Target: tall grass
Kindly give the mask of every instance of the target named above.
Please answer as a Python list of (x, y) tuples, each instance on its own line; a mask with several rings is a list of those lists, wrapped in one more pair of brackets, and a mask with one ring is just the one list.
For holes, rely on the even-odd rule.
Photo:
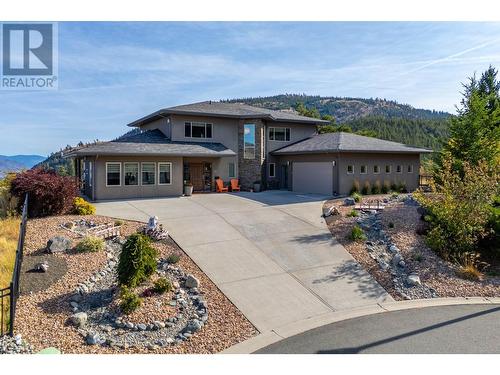
[(15, 254), (19, 233), (19, 228), (20, 220), (16, 218), (9, 218), (0, 220), (0, 289), (8, 286), (10, 282), (14, 265)]
[[(0, 289), (3, 288), (8, 287), (11, 280), (15, 259), (15, 252), (16, 250), (19, 232), (19, 228), (20, 220), (16, 218), (8, 218), (6, 219), (0, 219)], [(0, 313), (3, 317), (4, 325), (9, 321), (9, 299), (4, 299), (4, 310), (0, 309)], [(4, 330), (8, 327), (4, 326)]]

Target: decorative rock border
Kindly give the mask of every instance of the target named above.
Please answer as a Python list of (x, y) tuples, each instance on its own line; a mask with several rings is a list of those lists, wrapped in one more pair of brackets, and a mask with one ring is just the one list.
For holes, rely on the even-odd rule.
[(170, 264), (164, 259), (160, 259), (157, 264), (157, 274), (167, 278), (172, 282), (174, 293), (168, 304), (178, 309), (177, 314), (167, 319), (150, 322), (134, 323), (127, 320), (125, 316), (118, 316), (109, 309), (117, 286), (116, 279), (116, 270), (123, 239), (118, 239), (106, 241), (106, 249), (107, 261), (105, 267), (95, 273), (83, 283), (78, 284), (74, 294), (70, 298), (70, 306), (75, 314), (71, 316), (70, 322), (78, 327), (78, 331), (89, 345), (107, 345), (120, 348), (139, 346), (154, 349), (159, 346), (174, 345), (189, 339), (196, 332), (202, 329), (208, 320), (208, 314), (207, 303), (198, 290), (199, 282), (194, 276), (183, 272), (180, 268)]
[(33, 347), (22, 339), (21, 335), (17, 335), (13, 337), (7, 335), (0, 337), (0, 354), (30, 354), (34, 353)]
[[(409, 271), (407, 267), (404, 259), (398, 247), (392, 241), (389, 235), (382, 229), (382, 225), (380, 217), (381, 213), (373, 210), (374, 211), (360, 211), (360, 216), (356, 219), (357, 223), (364, 231), (367, 236), (367, 241), (364, 243), (369, 254), (378, 264), (383, 271), (389, 272), (393, 278), (395, 290), (405, 299), (435, 298), (439, 296), (434, 289), (422, 284), (418, 275)], [(403, 198), (405, 204), (414, 205), (416, 201), (410, 195)], [(390, 203), (391, 199), (384, 199), (384, 203)]]

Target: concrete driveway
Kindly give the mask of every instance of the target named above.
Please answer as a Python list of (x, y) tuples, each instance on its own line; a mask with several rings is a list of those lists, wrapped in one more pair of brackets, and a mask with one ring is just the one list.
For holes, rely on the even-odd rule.
[(119, 218), (146, 221), (151, 216), (158, 216), (160, 221), (175, 240), (224, 293), (261, 332), (269, 331), (286, 324), (340, 310), (392, 300), (379, 284), (355, 262), (345, 248), (333, 239), (321, 215), (325, 197), (314, 195), (300, 195), (285, 191), (267, 191), (260, 193), (214, 194), (201, 194), (188, 197), (104, 202), (96, 204), (98, 214)]

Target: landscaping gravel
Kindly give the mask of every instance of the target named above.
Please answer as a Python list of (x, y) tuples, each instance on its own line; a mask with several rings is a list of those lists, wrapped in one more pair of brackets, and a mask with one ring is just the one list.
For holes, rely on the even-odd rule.
[[(396, 300), (439, 297), (469, 297), (473, 296), (494, 297), (500, 296), (500, 277), (486, 277), (480, 281), (464, 280), (457, 275), (458, 266), (441, 258), (425, 244), (425, 237), (416, 233), (417, 228), (421, 225), (418, 203), (406, 194), (401, 194), (397, 198), (386, 195), (364, 197), (364, 203), (380, 201), (385, 207), (379, 213), (371, 212), (361, 213), (356, 217), (346, 216), (353, 210), (353, 206), (345, 205), (344, 199), (326, 201), (324, 211), (330, 211), (333, 207), (337, 207), (339, 214), (327, 217), (328, 226), (332, 234), (347, 250), (386, 290)], [(353, 241), (348, 237), (354, 225), (361, 226), (368, 238), (364, 241)]]
[[(152, 245), (159, 251), (161, 258), (165, 259), (172, 254), (181, 254), (180, 259), (174, 268), (179, 268), (185, 275), (192, 274), (199, 282), (200, 287), (197, 292), (202, 298), (209, 313), (209, 318), (198, 331), (198, 323), (186, 320), (182, 320), (182, 325), (190, 325), (192, 330), (183, 334), (188, 340), (180, 339), (178, 345), (173, 345), (160, 337), (147, 344), (145, 339), (137, 345), (105, 345), (109, 328), (103, 326), (101, 332), (87, 332), (83, 338), (81, 328), (74, 327), (69, 318), (76, 312), (80, 312), (80, 303), (75, 300), (75, 290), (81, 283), (89, 280), (98, 271), (105, 269), (109, 264), (106, 252), (92, 253), (77, 253), (72, 251), (53, 254), (49, 257), (61, 257), (67, 262), (67, 272), (62, 278), (44, 290), (23, 295), (19, 298), (15, 330), (22, 335), (37, 351), (46, 347), (56, 347), (65, 353), (215, 353), (255, 335), (257, 331), (251, 324), (178, 246), (171, 239), (160, 242), (156, 242)], [(56, 235), (61, 235), (72, 239), (75, 246), (82, 238), (60, 227), (63, 223), (81, 218), (77, 216), (61, 216), (29, 220), (26, 241), (25, 258), (32, 254), (39, 254), (43, 252), (48, 239)], [(142, 227), (143, 223), (124, 221), (121, 231), (122, 236), (130, 235)], [(111, 218), (96, 216), (85, 217), (100, 225), (115, 221)], [(149, 329), (137, 326), (138, 333), (154, 336), (162, 330)], [(127, 330), (118, 330), (110, 325), (111, 330), (127, 332)], [(91, 312), (87, 318), (91, 323), (93, 317)]]

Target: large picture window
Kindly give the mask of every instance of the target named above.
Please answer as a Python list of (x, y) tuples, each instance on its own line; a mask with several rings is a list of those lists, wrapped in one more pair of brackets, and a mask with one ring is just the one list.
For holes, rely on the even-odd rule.
[(185, 122), (185, 137), (190, 138), (212, 138), (212, 124), (208, 123), (196, 122)]
[(255, 159), (255, 124), (244, 124), (244, 159)]
[(138, 185), (139, 181), (139, 164), (137, 163), (124, 163), (124, 184), (127, 186), (133, 186)]
[(290, 128), (282, 128), (270, 127), (269, 130), (269, 140), (276, 141), (290, 141)]
[(106, 164), (106, 186), (120, 186), (121, 184), (121, 163), (117, 162), (109, 162), (107, 163)]
[(144, 185), (154, 185), (155, 183), (155, 163), (142, 163), (142, 180), (141, 184)]
[(170, 185), (171, 183), (171, 178), (172, 164), (168, 162), (167, 162), (158, 163), (158, 165), (159, 185)]

